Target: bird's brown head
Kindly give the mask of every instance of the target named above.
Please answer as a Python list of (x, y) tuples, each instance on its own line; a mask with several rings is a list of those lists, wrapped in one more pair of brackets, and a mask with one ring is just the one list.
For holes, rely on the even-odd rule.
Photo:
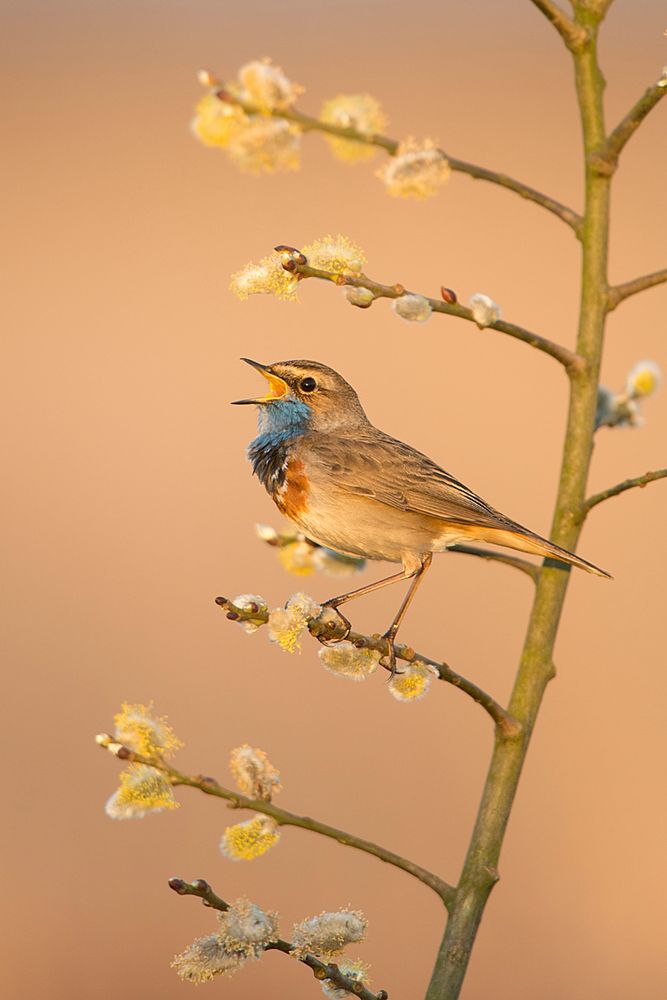
[(259, 397), (234, 401), (238, 404), (256, 404), (260, 409), (260, 426), (263, 431), (273, 431), (279, 433), (295, 425), (301, 425), (324, 433), (358, 426), (367, 423), (367, 419), (356, 393), (346, 380), (334, 370), (318, 362), (303, 360), (284, 361), (266, 365), (244, 358), (243, 360), (262, 374), (269, 383), (269, 393)]

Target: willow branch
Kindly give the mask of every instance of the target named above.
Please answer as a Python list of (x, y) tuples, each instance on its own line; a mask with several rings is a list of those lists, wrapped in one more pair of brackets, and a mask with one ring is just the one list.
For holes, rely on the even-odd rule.
[(628, 298), (645, 290), (667, 282), (667, 268), (644, 275), (627, 282), (614, 286), (610, 287), (608, 294), (608, 311), (612, 311), (623, 301)]
[[(409, 663), (420, 662), (433, 667), (438, 673), (439, 679), (460, 689), (482, 707), (492, 718), (500, 735), (507, 738), (515, 737), (521, 733), (521, 726), (497, 701), (475, 684), (456, 672), (445, 661), (437, 661), (424, 655), (405, 645), (395, 645), (396, 658)], [(321, 615), (311, 618), (308, 622), (308, 629), (315, 638), (328, 644), (346, 640), (357, 647), (375, 650), (385, 656), (389, 655), (389, 644), (387, 639), (378, 635), (371, 636), (341, 628), (335, 612), (331, 617), (325, 608)], [(255, 625), (267, 624), (269, 617), (268, 611), (254, 610), (240, 607), (224, 597), (217, 597), (215, 603), (227, 612), (228, 619), (236, 621), (252, 621)]]
[[(362, 273), (343, 275), (301, 264), (294, 260), (288, 262), (288, 268), (303, 278), (314, 278), (331, 281), (338, 285), (346, 285), (368, 288), (376, 298), (396, 299), (405, 294), (421, 294), (408, 291), (402, 284), (386, 285), (382, 284)], [(581, 357), (567, 348), (515, 324), (498, 319), (487, 327), (519, 340), (559, 361), (568, 373), (579, 372), (585, 365)], [(451, 315), (475, 323), (471, 309), (454, 302), (422, 296), (426, 298), (434, 312)]]
[[(380, 148), (392, 156), (396, 155), (400, 144), (397, 140), (375, 133), (364, 133), (351, 126), (343, 126), (324, 122), (315, 117), (303, 113), (293, 108), (277, 109), (261, 109), (221, 88), (216, 93), (221, 100), (237, 105), (248, 114), (265, 114), (294, 123), (305, 132), (318, 132)], [(456, 158), (441, 150), (452, 171), (466, 174), (474, 179), (483, 180), (500, 186), (540, 206), (563, 221), (567, 225), (579, 236), (581, 231), (582, 217), (565, 205), (524, 183), (504, 173), (491, 170)]]
[(643, 488), (651, 482), (667, 477), (667, 468), (657, 470), (648, 472), (640, 476), (626, 480), (616, 485), (598, 493), (586, 499), (582, 505), (581, 514), (582, 521), (594, 507), (610, 498), (617, 496), (633, 488)]
[(182, 773), (162, 759), (146, 757), (132, 750), (108, 734), (101, 734), (95, 739), (99, 745), (121, 759), (150, 766), (164, 774), (174, 786), (193, 787), (208, 795), (226, 800), (233, 809), (247, 809), (269, 816), (280, 826), (290, 826), (308, 830), (334, 840), (344, 846), (352, 847), (402, 870), (416, 878), (437, 893), (445, 905), (449, 907), (454, 895), (455, 889), (438, 876), (413, 862), (379, 845), (309, 817), (301, 816), (280, 808), (270, 802), (252, 799), (221, 785), (215, 778), (199, 775), (193, 776)]
[[(553, 676), (553, 653), (570, 576), (545, 565), (540, 576), (509, 708), (525, 729), (517, 741), (496, 741), (473, 832), (425, 1000), (458, 1000), (475, 938), (490, 894), (497, 879), (500, 854), (531, 737), (548, 683)], [(595, 168), (593, 154), (605, 144), (603, 101), (604, 82), (597, 60), (597, 9), (592, 9), (592, 0), (575, 0), (576, 17), (586, 24), (591, 37), (572, 53), (584, 144), (585, 182), (585, 221), (582, 231), (582, 270), (580, 312), (576, 351), (587, 360), (581, 376), (572, 381), (559, 485), (551, 537), (559, 546), (574, 549), (582, 526), (575, 519), (582, 504), (590, 461), (607, 306), (607, 257), (611, 172)]]
[(518, 557), (514, 557), (509, 555), (465, 544), (456, 544), (449, 547), (447, 551), (464, 554), (483, 559), (500, 563), (516, 569), (527, 575), (532, 579), (534, 583), (538, 582), (540, 574), (540, 566)]
[(613, 171), (616, 167), (619, 155), (629, 140), (649, 113), (667, 93), (667, 76), (663, 75), (661, 79), (647, 89), (641, 97), (609, 135), (606, 140), (596, 152), (595, 157), (596, 162), (605, 161)]
[(537, 204), (560, 219), (573, 230), (576, 236), (580, 237), (582, 222), (582, 217), (572, 209), (547, 195), (514, 178), (507, 174), (488, 169), (451, 156), (443, 149), (443, 153), (452, 171), (464, 173), (476, 180), (483, 180), (501, 186), (525, 199)]
[(572, 51), (581, 46), (587, 40), (587, 31), (581, 26), (574, 23), (557, 4), (549, 0), (530, 0), (556, 29), (563, 39), (568, 48)]
[[(298, 957), (298, 961), (309, 967), (318, 981), (328, 980), (336, 987), (365, 1000), (388, 1000), (388, 993), (384, 990), (374, 993), (362, 984), (345, 976), (335, 963), (326, 963), (310, 954)], [(230, 908), (228, 903), (215, 893), (209, 884), (204, 879), (198, 879), (191, 883), (177, 877), (173, 877), (168, 880), (169, 887), (179, 895), (191, 895), (201, 898), (205, 906), (224, 912)], [(282, 939), (277, 939), (264, 946), (265, 951), (277, 951), (291, 956), (295, 945)]]

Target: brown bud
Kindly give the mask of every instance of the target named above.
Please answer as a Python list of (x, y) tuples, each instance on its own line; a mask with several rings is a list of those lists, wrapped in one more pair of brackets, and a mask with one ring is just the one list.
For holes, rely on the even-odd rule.
[(406, 293), (405, 292), (405, 288), (402, 284), (398, 283), (396, 283), (393, 287), (393, 289), (399, 297)]
[(211, 71), (204, 69), (198, 71), (197, 76), (198, 81), (202, 86), (211, 88), (217, 84), (217, 79)]
[(186, 884), (184, 880), (178, 877), (172, 877), (168, 879), (168, 884), (171, 889), (177, 893), (182, 895), (186, 893)]
[(210, 886), (206, 880), (202, 879), (197, 879), (192, 882), (192, 887), (201, 892), (206, 892), (210, 891)]
[(441, 285), (441, 293), (442, 299), (446, 302), (450, 304), (456, 304), (458, 300), (455, 292), (451, 289)]
[(301, 264), (307, 264), (307, 258), (299, 249), (286, 245), (281, 244), (274, 247), (275, 252), (290, 254), (296, 263)]
[(226, 598), (222, 596), (217, 596), (215, 600), (216, 605), (223, 607), (227, 604), (227, 598)]

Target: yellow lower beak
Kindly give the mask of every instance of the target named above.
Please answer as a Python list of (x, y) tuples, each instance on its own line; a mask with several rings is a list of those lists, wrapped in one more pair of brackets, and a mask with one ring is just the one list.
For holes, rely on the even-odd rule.
[(250, 365), (258, 371), (269, 381), (270, 391), (266, 396), (249, 399), (245, 399), (234, 401), (234, 405), (259, 404), (263, 404), (275, 401), (284, 398), (289, 392), (289, 387), (284, 380), (270, 371), (269, 367), (246, 358), (240, 359)]

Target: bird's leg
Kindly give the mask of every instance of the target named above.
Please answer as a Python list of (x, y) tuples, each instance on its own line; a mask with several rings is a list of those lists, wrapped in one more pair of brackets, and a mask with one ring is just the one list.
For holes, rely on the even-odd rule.
[(413, 580), (391, 626), (383, 636), (388, 642), (388, 653), (380, 660), (381, 664), (389, 669), (393, 678), (396, 670), (395, 638), (404, 617), (426, 571), (430, 567), (432, 560), (432, 553), (426, 553), (419, 568), (411, 574)]
[[(373, 592), (389, 585), (408, 579), (413, 576), (415, 571), (407, 572), (405, 571), (388, 577), (323, 602), (322, 607), (334, 609), (338, 616), (342, 621), (347, 629), (346, 637), (348, 635), (352, 627), (348, 619), (338, 611), (339, 606), (349, 601)], [(320, 641), (328, 644), (321, 636)], [(336, 639), (337, 642), (342, 640)]]

